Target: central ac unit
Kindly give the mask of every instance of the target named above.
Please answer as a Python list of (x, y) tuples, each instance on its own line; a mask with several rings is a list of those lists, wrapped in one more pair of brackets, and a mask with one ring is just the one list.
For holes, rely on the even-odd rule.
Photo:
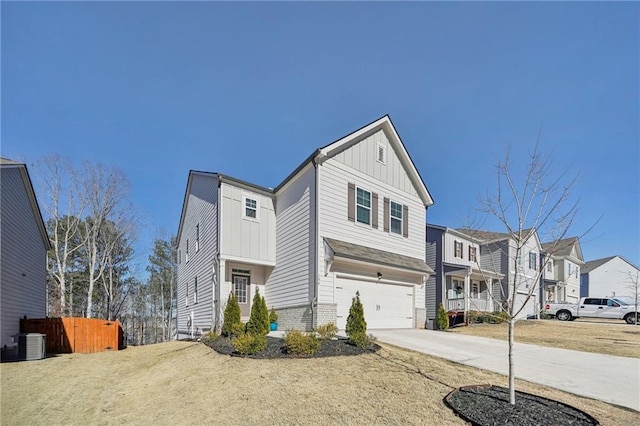
[(46, 354), (46, 350), (45, 343), (46, 335), (38, 333), (20, 333), (18, 336), (18, 360), (36, 360), (43, 359)]

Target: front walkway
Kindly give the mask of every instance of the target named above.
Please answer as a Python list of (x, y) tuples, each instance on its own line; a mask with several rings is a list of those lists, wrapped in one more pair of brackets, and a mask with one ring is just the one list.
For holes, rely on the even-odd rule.
[[(516, 378), (548, 386), (578, 395), (596, 399), (640, 411), (640, 359), (598, 354), (526, 344), (516, 343), (514, 349)], [(508, 375), (508, 345), (506, 341), (421, 329), (396, 329), (394, 330), (369, 330), (379, 341), (446, 359), (466, 365)]]

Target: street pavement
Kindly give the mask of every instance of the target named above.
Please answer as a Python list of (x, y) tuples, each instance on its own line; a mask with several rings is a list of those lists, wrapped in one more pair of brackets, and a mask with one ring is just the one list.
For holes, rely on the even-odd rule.
[[(546, 347), (528, 344), (516, 343), (514, 347), (515, 363), (515, 374), (517, 378), (544, 385), (575, 394), (595, 399), (640, 411), (640, 359), (614, 356)], [(382, 342), (432, 355), (470, 366), (508, 375), (508, 345), (507, 341), (437, 331), (417, 329), (368, 330)]]

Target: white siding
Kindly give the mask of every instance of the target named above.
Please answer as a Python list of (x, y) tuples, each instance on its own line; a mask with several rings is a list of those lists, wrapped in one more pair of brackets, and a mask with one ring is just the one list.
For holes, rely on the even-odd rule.
[(634, 291), (632, 287), (632, 279), (636, 281), (638, 270), (634, 267), (619, 257), (615, 257), (599, 267), (592, 270), (589, 274), (589, 282), (588, 295), (582, 296), (597, 297), (612, 297), (615, 292), (615, 297), (624, 297), (629, 301), (633, 301)]
[(314, 272), (312, 267), (315, 254), (313, 249), (315, 216), (314, 212), (315, 198), (315, 167), (309, 165), (281, 189), (277, 195), (276, 213), (277, 211), (276, 252), (277, 264), (267, 282), (266, 289), (266, 300), (269, 306), (275, 306), (276, 309), (309, 303)]
[[(223, 182), (221, 186), (222, 195), (221, 200), (222, 205), (221, 234), (221, 256), (238, 258), (267, 263), (274, 263), (276, 259), (275, 243), (276, 235), (276, 221), (274, 209), (274, 203), (272, 197), (254, 192)], [(244, 200), (246, 196), (259, 202), (258, 219), (252, 219), (244, 216)]]
[[(181, 257), (177, 270), (178, 277), (177, 298), (178, 322), (178, 330), (182, 332), (187, 331), (187, 316), (193, 315), (193, 327), (201, 330), (211, 328), (214, 317), (213, 308), (213, 262), (218, 251), (217, 220), (218, 179), (214, 176), (208, 176), (197, 174), (193, 174), (189, 193), (186, 200), (187, 206), (184, 216), (179, 244), (179, 253)], [(194, 286), (195, 276), (198, 280), (198, 290), (197, 299), (194, 304)], [(198, 252), (196, 250), (196, 233), (197, 225), (199, 225), (200, 240)], [(187, 238), (189, 242), (189, 262), (185, 260)], [(186, 300), (187, 285), (189, 289), (189, 301)]]
[[(417, 192), (414, 185), (402, 164), (387, 136), (383, 130), (380, 130), (375, 133), (365, 138), (336, 155), (333, 159), (367, 175), (379, 181), (384, 182), (409, 194), (417, 197)], [(386, 160), (384, 164), (377, 161), (377, 153), (378, 145), (384, 147), (386, 154)]]
[[(472, 242), (457, 235), (453, 235), (447, 232), (444, 239), (444, 250), (443, 261), (447, 263), (468, 266), (479, 267), (480, 257), (480, 249), (479, 244)], [(455, 241), (463, 243), (462, 252), (462, 258), (458, 257), (455, 257), (455, 249), (454, 245)], [(471, 246), (476, 248), (476, 262), (471, 262), (469, 259), (469, 247)]]
[(25, 316), (29, 318), (44, 318), (46, 314), (46, 247), (38, 226), (39, 218), (32, 208), (27, 191), (32, 190), (25, 186), (18, 167), (2, 167), (0, 179), (1, 187), (0, 191), (1, 219), (0, 223), (1, 269), (0, 276), (1, 298), (1, 346), (11, 345), (11, 336), (19, 332), (19, 319)]
[[(334, 303), (334, 282), (330, 275), (326, 276), (323, 237), (327, 237), (415, 258), (425, 261), (425, 243), (426, 233), (425, 220), (426, 214), (424, 206), (417, 195), (408, 193), (386, 182), (382, 182), (370, 176), (348, 167), (340, 162), (329, 159), (320, 167), (319, 210), (319, 227), (320, 237), (317, 246), (319, 250), (318, 260), (320, 269), (318, 303)], [(348, 220), (348, 185), (349, 181), (378, 194), (378, 229)], [(409, 232), (407, 238), (384, 231), (383, 221), (384, 213), (383, 201), (385, 196), (408, 207)], [(424, 307), (423, 301), (419, 307)]]

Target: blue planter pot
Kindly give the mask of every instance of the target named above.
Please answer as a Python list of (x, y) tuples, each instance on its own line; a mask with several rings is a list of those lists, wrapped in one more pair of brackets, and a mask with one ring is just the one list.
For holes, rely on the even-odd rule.
[(276, 331), (277, 329), (277, 323), (273, 322), (271, 322), (270, 325), (270, 331)]

